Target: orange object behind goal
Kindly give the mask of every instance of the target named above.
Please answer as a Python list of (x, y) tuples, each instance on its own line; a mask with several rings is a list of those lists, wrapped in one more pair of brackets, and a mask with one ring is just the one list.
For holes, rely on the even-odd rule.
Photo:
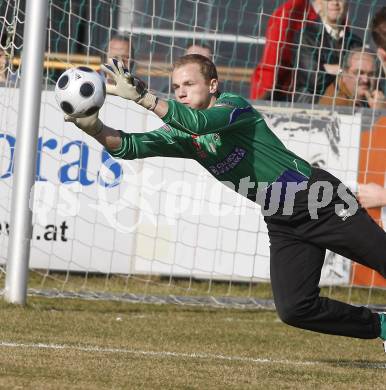
[[(360, 147), (359, 166), (358, 183), (375, 183), (385, 187), (386, 159), (386, 117), (380, 117), (374, 125), (372, 131), (367, 130), (362, 133)], [(376, 272), (360, 264), (354, 263), (352, 270), (352, 283), (355, 285), (379, 287), (386, 287), (386, 279)], [(367, 211), (376, 222), (382, 225), (381, 216), (381, 208), (374, 208)]]

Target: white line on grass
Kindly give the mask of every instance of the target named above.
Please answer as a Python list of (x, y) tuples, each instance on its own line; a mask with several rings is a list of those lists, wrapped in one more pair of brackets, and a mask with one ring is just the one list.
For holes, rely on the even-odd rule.
[(312, 365), (329, 364), (341, 366), (351, 366), (363, 368), (369, 368), (386, 369), (386, 363), (368, 362), (362, 362), (356, 361), (350, 362), (346, 361), (342, 362), (302, 361), (298, 361), (282, 359), (256, 358), (237, 356), (231, 356), (215, 354), (199, 353), (188, 353), (164, 351), (147, 351), (117, 348), (107, 348), (95, 346), (83, 346), (59, 344), (31, 343), (26, 343), (6, 342), (0, 342), (0, 347), (21, 348), (47, 349), (60, 350), (71, 350), (85, 352), (114, 353), (120, 353), (145, 356), (158, 357), (172, 357), (194, 359), (203, 359), (224, 360), (234, 362), (238, 362), (255, 363), (259, 364), (263, 363), (308, 366)]
[(172, 357), (197, 359), (211, 359), (246, 362), (263, 363), (296, 364), (294, 365), (311, 365), (315, 362), (282, 360), (274, 360), (266, 358), (253, 358), (237, 356), (230, 356), (213, 354), (199, 353), (188, 353), (164, 351), (147, 351), (116, 348), (108, 348), (93, 346), (76, 346), (59, 344), (29, 343), (0, 342), (0, 347), (29, 348), (63, 350), (73, 350), (87, 352), (116, 353), (121, 353), (137, 355), (161, 357)]

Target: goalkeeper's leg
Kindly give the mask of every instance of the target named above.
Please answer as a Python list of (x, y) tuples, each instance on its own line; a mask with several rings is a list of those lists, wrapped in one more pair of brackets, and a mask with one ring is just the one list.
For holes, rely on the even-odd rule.
[(275, 303), (279, 317), (287, 324), (297, 327), (323, 333), (367, 339), (372, 339), (380, 336), (380, 322), (379, 315), (364, 307), (357, 307), (327, 298), (319, 296), (320, 290), (318, 286), (320, 278), (321, 269), (324, 261), (325, 250), (315, 244), (303, 242), (301, 238), (296, 239), (293, 232), (287, 227), (270, 223), (268, 224), (271, 246), (271, 281)]
[(386, 277), (386, 233), (371, 218), (363, 208), (359, 207), (353, 215), (347, 214), (343, 217), (337, 215), (335, 206), (341, 205), (342, 201), (337, 194), (342, 182), (324, 170), (314, 170), (309, 185), (317, 181), (326, 181), (332, 184), (334, 191), (331, 204), (318, 210), (318, 219), (312, 219), (305, 212), (308, 208), (308, 191), (303, 191), (296, 195), (295, 207), (296, 211), (294, 217), (283, 216), (267, 219), (271, 245), (271, 278), (275, 301), (279, 314), (284, 321), (294, 326), (325, 333), (361, 338), (386, 338), (386, 318), (363, 307), (356, 307), (329, 299), (319, 297), (319, 290), (318, 286), (326, 248), (369, 267)]

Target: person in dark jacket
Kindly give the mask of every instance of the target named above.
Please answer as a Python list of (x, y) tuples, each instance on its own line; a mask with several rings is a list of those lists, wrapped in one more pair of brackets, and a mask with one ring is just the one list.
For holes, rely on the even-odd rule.
[(378, 10), (374, 16), (371, 27), (371, 34), (376, 47), (377, 55), (382, 66), (379, 75), (379, 87), (383, 92), (386, 96), (386, 6), (384, 6)]
[(269, 18), (266, 30), (264, 49), (259, 63), (251, 76), (251, 85), (250, 98), (269, 100), (273, 96), (273, 100), (287, 100), (289, 90), (291, 83), (293, 72), (291, 68), (292, 58), (292, 50), (293, 40), (297, 31), (301, 30), (305, 21), (313, 21), (320, 20), (318, 13), (321, 7), (322, 0), (287, 0), (277, 8), (273, 12)]
[(297, 70), (293, 82), (293, 95), (294, 101), (306, 103), (318, 103), (319, 99), (325, 92), (327, 86), (334, 82), (337, 74), (339, 73), (340, 65), (345, 54), (345, 52), (353, 48), (362, 46), (362, 40), (351, 31), (345, 24), (347, 16), (347, 0), (336, 0), (334, 1), (323, 1), (320, 13), (321, 22), (307, 22), (302, 30), (298, 31), (294, 41), (298, 44), (295, 44), (293, 52), (293, 68)]

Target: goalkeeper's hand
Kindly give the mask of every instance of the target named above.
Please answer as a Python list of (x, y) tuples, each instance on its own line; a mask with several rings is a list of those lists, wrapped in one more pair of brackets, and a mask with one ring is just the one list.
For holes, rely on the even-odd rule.
[(94, 137), (100, 133), (103, 129), (103, 123), (98, 117), (98, 111), (90, 116), (82, 118), (75, 118), (68, 115), (65, 115), (64, 120), (67, 122), (71, 122), (75, 124), (78, 128), (82, 130), (89, 135)]
[(131, 100), (147, 109), (152, 110), (156, 107), (157, 102), (157, 98), (154, 94), (149, 93), (144, 82), (136, 77), (132, 76), (124, 67), (122, 62), (114, 58), (108, 60), (108, 64), (101, 65), (103, 70), (110, 75), (115, 83), (115, 85), (106, 84), (106, 90), (108, 94), (119, 96), (125, 99)]

